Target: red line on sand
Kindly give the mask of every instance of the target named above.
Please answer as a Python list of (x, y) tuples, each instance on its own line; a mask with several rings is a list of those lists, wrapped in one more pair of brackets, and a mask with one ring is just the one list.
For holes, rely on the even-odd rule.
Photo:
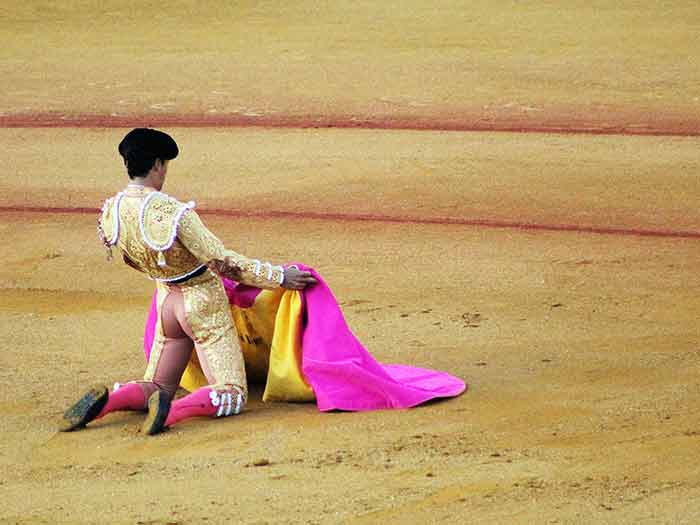
[[(528, 231), (541, 231), (603, 234), (623, 236), (700, 239), (700, 231), (666, 230), (656, 230), (639, 228), (603, 227), (568, 224), (548, 224), (486, 219), (474, 219), (458, 217), (420, 217), (401, 215), (396, 216), (376, 214), (365, 214), (281, 211), (252, 211), (229, 209), (202, 209), (197, 211), (203, 215), (267, 219), (308, 219), (347, 222), (373, 222), (467, 226), (500, 229), (514, 229)], [(100, 209), (88, 207), (62, 207), (0, 206), (0, 213), (14, 212), (19, 213), (62, 214), (98, 214)]]
[(689, 117), (679, 117), (659, 115), (606, 114), (602, 115), (582, 115), (578, 113), (555, 115), (534, 120), (513, 116), (486, 118), (477, 114), (446, 117), (369, 116), (365, 117), (341, 116), (325, 116), (263, 115), (255, 117), (236, 114), (220, 115), (203, 114), (117, 115), (42, 113), (25, 113), (10, 115), (0, 115), (0, 128), (126, 128), (147, 126), (158, 127), (210, 127), (214, 128), (237, 127), (289, 128), (308, 129), (327, 128), (405, 130), (502, 132), (576, 134), (671, 136), (700, 136), (700, 121)]

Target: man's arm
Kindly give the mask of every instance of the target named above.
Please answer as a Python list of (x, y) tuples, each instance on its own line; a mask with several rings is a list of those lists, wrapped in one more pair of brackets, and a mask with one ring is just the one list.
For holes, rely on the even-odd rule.
[(230, 250), (226, 250), (222, 241), (206, 228), (196, 212), (189, 209), (182, 217), (178, 226), (178, 239), (199, 261), (205, 264), (209, 264), (211, 268), (225, 275), (238, 276), (237, 281), (250, 286), (272, 289), (281, 286), (285, 279), (285, 270), (280, 266), (276, 266), (251, 259)]

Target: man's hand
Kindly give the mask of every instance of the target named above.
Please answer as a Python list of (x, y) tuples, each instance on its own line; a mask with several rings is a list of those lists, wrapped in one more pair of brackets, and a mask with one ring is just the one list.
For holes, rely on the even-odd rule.
[(302, 271), (292, 266), (286, 268), (283, 282), (282, 282), (281, 286), (288, 289), (301, 290), (305, 288), (306, 286), (315, 284), (317, 281), (309, 271)]

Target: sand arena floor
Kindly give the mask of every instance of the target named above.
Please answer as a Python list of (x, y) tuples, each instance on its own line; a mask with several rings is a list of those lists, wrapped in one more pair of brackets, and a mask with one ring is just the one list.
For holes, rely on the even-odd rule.
[[(700, 435), (698, 247), (700, 240), (697, 68), (692, 67), (694, 28), (700, 18), (696, 4), (579, 3), (562, 10), (542, 0), (527, 8), (506, 2), (432, 5), (409, 1), (399, 12), (367, 1), (348, 10), (305, 2), (196, 7), (184, 1), (162, 16), (154, 3), (138, 11), (115, 3), (9, 3), (1, 8), (0, 27), (13, 37), (2, 52), (0, 230), (4, 246), (0, 278), (0, 330), (8, 344), (0, 356), (0, 523), (313, 523), (697, 523), (700, 519)], [(140, 415), (118, 413), (74, 434), (56, 434), (55, 420), (86, 384), (127, 380), (143, 374), (141, 339), (152, 284), (127, 268), (106, 262), (95, 234), (95, 208), (125, 182), (115, 147), (126, 130), (109, 126), (161, 122), (183, 147), (171, 167), (166, 190), (184, 199), (196, 199), (206, 221), (234, 250), (276, 262), (300, 260), (316, 267), (331, 284), (355, 333), (379, 360), (444, 369), (467, 380), (471, 389), (461, 397), (407, 411), (320, 414), (313, 405), (262, 404), (256, 388), (244, 416), (216, 421), (189, 421), (154, 439), (139, 435)], [(576, 133), (489, 133), (371, 129), (389, 122), (468, 128), (504, 129), (515, 124), (531, 130), (567, 125)], [(354, 119), (370, 129), (306, 129), (278, 127)], [(650, 136), (580, 134), (585, 130), (656, 133)], [(229, 127), (265, 118), (270, 127)]]

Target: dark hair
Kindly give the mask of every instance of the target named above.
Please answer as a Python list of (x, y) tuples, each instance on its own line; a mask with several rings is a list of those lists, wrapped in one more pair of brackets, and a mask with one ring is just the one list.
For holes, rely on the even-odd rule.
[(155, 163), (156, 159), (169, 160), (176, 158), (179, 152), (176, 142), (166, 133), (151, 128), (136, 128), (129, 132), (120, 143), (118, 147), (119, 154), (122, 156), (130, 178), (146, 176)]

